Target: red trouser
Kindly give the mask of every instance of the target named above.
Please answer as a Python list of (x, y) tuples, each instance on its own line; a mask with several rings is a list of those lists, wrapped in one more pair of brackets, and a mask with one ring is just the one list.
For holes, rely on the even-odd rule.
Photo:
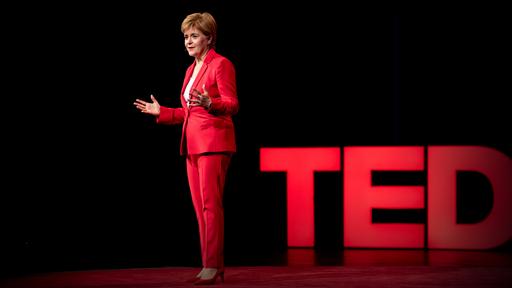
[(220, 270), (224, 270), (224, 221), (223, 192), (225, 180), (230, 160), (230, 155), (221, 153), (207, 153), (209, 154), (187, 155), (187, 170), (188, 178), (193, 204), (196, 214), (199, 226), (199, 232), (201, 248), (202, 265), (206, 268), (216, 268)]

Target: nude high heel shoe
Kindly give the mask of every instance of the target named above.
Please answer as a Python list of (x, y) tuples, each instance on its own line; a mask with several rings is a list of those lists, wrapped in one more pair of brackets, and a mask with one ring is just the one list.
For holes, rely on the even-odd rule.
[(217, 278), (220, 277), (220, 280), (223, 284), (224, 280), (224, 271), (217, 270), (215, 273), (212, 278), (200, 278), (192, 284), (197, 285), (214, 285), (216, 281)]

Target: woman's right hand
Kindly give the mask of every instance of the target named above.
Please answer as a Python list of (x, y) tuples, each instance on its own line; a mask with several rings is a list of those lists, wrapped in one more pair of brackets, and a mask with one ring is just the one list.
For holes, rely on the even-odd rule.
[(152, 94), (150, 95), (152, 102), (147, 102), (143, 100), (139, 99), (136, 99), (134, 103), (135, 107), (141, 111), (142, 113), (151, 114), (149, 115), (159, 116), (160, 112), (160, 105), (153, 95)]

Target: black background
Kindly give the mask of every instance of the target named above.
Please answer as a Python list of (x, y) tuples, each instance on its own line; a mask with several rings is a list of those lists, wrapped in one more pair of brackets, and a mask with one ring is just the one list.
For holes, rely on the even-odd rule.
[[(138, 113), (132, 103), (137, 98), (149, 99), (151, 92), (164, 105), (177, 107), (185, 69), (192, 61), (184, 49), (180, 23), (191, 12), (210, 11), (217, 20), (219, 30), (217, 51), (232, 60), (236, 67), (240, 112), (235, 118), (238, 152), (233, 159), (225, 194), (226, 232), (226, 265), (276, 264), (286, 249), (286, 190), (284, 173), (259, 173), (259, 147), (340, 147), (352, 145), (481, 145), (493, 147), (510, 156), (510, 84), (510, 18), (473, 8), (472, 13), (440, 9), (441, 13), (390, 13), (392, 7), (350, 7), (318, 2), (275, 7), (273, 2), (251, 1), (173, 1), (163, 6), (134, 4), (104, 5), (48, 5), (8, 8), (4, 37), (3, 140), (4, 146), (0, 254), (4, 273), (110, 267), (171, 266), (200, 266), (197, 226), (187, 186), (184, 159), (179, 156), (180, 126), (157, 126), (149, 116)], [(317, 249), (342, 250), (342, 172), (315, 174), (315, 209)], [(480, 195), (469, 201), (474, 209), (489, 197)]]

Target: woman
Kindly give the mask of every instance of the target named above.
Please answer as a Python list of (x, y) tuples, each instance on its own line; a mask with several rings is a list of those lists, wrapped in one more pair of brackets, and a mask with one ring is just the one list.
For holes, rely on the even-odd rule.
[(150, 103), (140, 99), (135, 100), (134, 104), (141, 112), (155, 116), (158, 124), (182, 124), (182, 132), (180, 154), (186, 156), (187, 175), (193, 203), (198, 222), (203, 269), (191, 280), (197, 285), (215, 284), (217, 277), (224, 281), (224, 227), (223, 192), (226, 175), (232, 154), (236, 151), (235, 135), (232, 116), (238, 112), (239, 106), (237, 94), (234, 65), (226, 58), (215, 51), (217, 32), (216, 21), (210, 13), (194, 13), (187, 16), (182, 23), (181, 30), (184, 34), (185, 46), (189, 55), (195, 58), (186, 71), (180, 96), (182, 107), (174, 108), (161, 106), (152, 94)]

